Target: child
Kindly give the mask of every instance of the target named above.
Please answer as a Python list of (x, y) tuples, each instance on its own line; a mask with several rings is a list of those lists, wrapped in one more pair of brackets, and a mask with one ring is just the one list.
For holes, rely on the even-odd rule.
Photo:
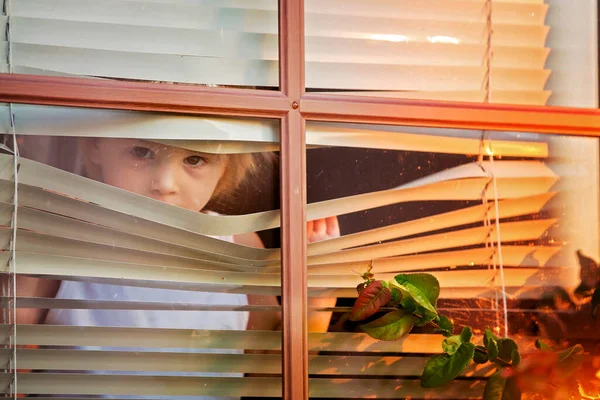
[[(126, 190), (177, 206), (200, 212), (211, 212), (205, 208), (210, 201), (230, 195), (245, 177), (256, 170), (256, 156), (248, 154), (222, 155), (205, 154), (137, 139), (87, 138), (80, 142), (86, 173), (88, 177)], [(246, 329), (269, 330), (277, 329), (280, 325), (280, 313), (257, 312), (175, 311), (123, 310), (61, 310), (17, 309), (17, 322), (22, 324), (41, 323), (88, 326), (105, 326), (242, 330)], [(17, 296), (133, 301), (174, 302), (221, 305), (278, 305), (276, 297), (225, 293), (208, 293), (192, 291), (172, 290), (66, 281), (58, 281), (18, 276), (17, 281)], [(340, 236), (337, 218), (324, 219), (308, 223), (308, 238), (310, 242)], [(310, 331), (326, 331), (331, 313), (317, 313), (309, 316)], [(247, 246), (262, 247), (262, 243), (255, 233), (219, 238)], [(335, 305), (329, 300), (321, 300), (313, 304), (326, 305)]]

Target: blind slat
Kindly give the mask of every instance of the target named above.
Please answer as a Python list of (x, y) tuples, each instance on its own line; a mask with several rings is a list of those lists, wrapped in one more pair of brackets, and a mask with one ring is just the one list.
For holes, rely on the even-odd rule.
[[(425, 92), (417, 91), (369, 91), (319, 92), (328, 94), (376, 97), (403, 98), (410, 99), (452, 101), (479, 102), (484, 102), (486, 96), (486, 92), (482, 90), (480, 91), (429, 91)], [(500, 91), (496, 90), (491, 93), (489, 102), (509, 104), (532, 105), (545, 105), (551, 94), (551, 91)]]
[[(481, 151), (481, 139), (448, 136), (444, 136), (399, 132), (389, 132), (365, 128), (361, 129), (346, 127), (340, 127), (308, 122), (307, 127), (307, 144), (321, 146), (331, 146), (361, 148), (373, 148), (389, 150), (395, 150), (429, 152), (444, 154), (455, 154), (478, 155)], [(548, 148), (547, 143), (503, 140), (495, 140), (489, 142), (489, 146), (499, 157), (526, 157), (539, 158), (548, 156)]]
[[(89, 242), (97, 244), (161, 254), (171, 256), (190, 258), (197, 260), (202, 260), (202, 268), (206, 269), (252, 271), (263, 265), (268, 265), (269, 261), (259, 262), (231, 255), (222, 250), (217, 253), (209, 252), (182, 246), (172, 241), (161, 241), (103, 227), (77, 220), (20, 206), (18, 210), (18, 229), (27, 230), (40, 234), (62, 238)], [(0, 224), (10, 226), (14, 205), (0, 202)], [(200, 241), (196, 247), (202, 246)]]
[[(35, 18), (13, 17), (11, 28), (11, 41), (15, 44), (41, 45), (124, 52), (171, 55), (179, 57), (180, 55), (262, 60), (278, 60), (278, 35), (214, 30), (198, 30), (152, 27), (72, 21), (66, 21)], [(377, 63), (382, 64), (417, 65), (479, 66), (487, 54), (487, 44), (461, 44), (363, 39), (311, 37), (306, 40), (306, 61), (311, 62)], [(519, 47), (495, 45), (491, 67), (508, 68), (542, 69), (550, 50), (542, 47)]]
[[(11, 109), (20, 122), (16, 128), (19, 135), (39, 135), (77, 137), (81, 136), (92, 137), (109, 137), (176, 140), (213, 141), (229, 141), (279, 143), (279, 129), (276, 121), (238, 118), (187, 116), (179, 115), (175, 116), (163, 113), (152, 113), (110, 110), (13, 104)], [(5, 131), (2, 133), (8, 133), (8, 107), (4, 104), (0, 109), (3, 116), (2, 121)], [(106, 122), (110, 120), (110, 130)]]
[[(61, 256), (71, 258), (86, 258), (101, 262), (114, 262), (126, 264), (135, 264), (174, 268), (182, 268), (209, 273), (223, 274), (227, 273), (231, 274), (246, 273), (277, 272), (278, 264), (269, 269), (205, 262), (199, 259), (170, 256), (154, 252), (128, 249), (114, 245), (101, 245), (81, 240), (69, 239), (20, 230), (17, 236), (16, 251)], [(444, 233), (345, 250), (308, 257), (308, 265), (335, 264), (353, 262), (367, 262), (381, 258), (485, 244), (488, 237), (496, 241), (495, 227), (483, 226)], [(552, 219), (503, 223), (501, 229), (503, 241), (507, 243), (517, 241), (534, 240), (542, 236), (557, 220)], [(12, 229), (7, 227), (0, 228), (0, 238), (2, 238), (2, 249), (7, 250)], [(421, 261), (426, 262), (426, 255), (421, 255)], [(438, 254), (430, 254), (437, 261)], [(444, 264), (449, 267), (454, 264)]]
[[(360, 11), (354, 11), (356, 7), (362, 7), (360, 15), (370, 15), (369, 13), (385, 16), (391, 7), (401, 4), (405, 7), (410, 7), (419, 9), (420, 3), (413, 0), (404, 0), (400, 1), (386, 0), (375, 0), (371, 2), (372, 6), (366, 6), (361, 0), (341, 1), (329, 0), (326, 2), (315, 0), (306, 0), (304, 8), (313, 10), (318, 9), (323, 12), (336, 11), (340, 14), (347, 13), (357, 13)], [(206, 6), (218, 6), (230, 8), (274, 9), (277, 9), (272, 0), (168, 0), (126, 0), (129, 1), (144, 1), (153, 3), (184, 4), (200, 4)], [(507, 3), (514, 6), (519, 5), (524, 5), (543, 4), (545, 0), (494, 0), (494, 4)], [(452, 7), (447, 10), (442, 9), (448, 2), (443, 0), (430, 0), (429, 4), (435, 5), (434, 9), (428, 11), (433, 15), (442, 10), (451, 12), (455, 11)], [(469, 2), (474, 5), (480, 5), (486, 0), (454, 0), (455, 3), (462, 3)], [(339, 4), (347, 4), (351, 5), (350, 10), (338, 10)], [(448, 16), (450, 19), (455, 17), (451, 14), (447, 15), (440, 13), (440, 17)]]
[[(219, 272), (182, 268), (164, 267), (57, 256), (44, 254), (19, 253), (19, 267), (16, 273), (20, 275), (42, 276), (63, 280), (80, 280), (89, 282), (183, 290), (215, 292), (270, 294), (280, 294), (280, 284), (281, 278), (279, 274)], [(504, 271), (506, 286), (543, 286), (554, 287), (557, 280), (569, 285), (569, 278), (576, 272), (571, 268), (517, 268)], [(460, 287), (466, 288), (491, 286), (497, 271), (486, 269), (480, 270), (436, 271), (431, 273), (438, 279), (440, 286), (445, 288)], [(350, 270), (347, 275), (308, 275), (308, 287), (319, 289), (343, 289), (352, 288), (356, 297), (355, 287), (364, 280)], [(392, 280), (395, 274), (378, 274), (379, 279)], [(0, 254), (0, 260), (7, 261), (8, 256)]]
[[(177, 349), (214, 349), (281, 350), (281, 332), (269, 331), (213, 331), (186, 329), (159, 329), (41, 325), (17, 325), (16, 345), (77, 346), (87, 346)], [(308, 332), (308, 351), (331, 351), (396, 352), (401, 348), (403, 353), (416, 353), (433, 354), (439, 352), (440, 340), (439, 335), (413, 334), (398, 341), (378, 341), (362, 333), (322, 333)], [(9, 333), (14, 326), (0, 324), (0, 330), (4, 344), (8, 344)], [(474, 336), (473, 341), (481, 340)], [(520, 344), (525, 343), (517, 339)]]
[[(308, 255), (312, 256), (336, 251), (344, 249), (417, 234), (481, 222), (489, 215), (490, 219), (496, 219), (496, 211), (492, 203), (478, 205), (444, 213), (437, 214), (379, 228), (346, 235), (326, 241), (311, 243), (308, 247)], [(505, 200), (500, 201), (498, 205), (498, 218), (502, 219), (530, 214), (538, 213), (554, 195), (554, 193), (547, 193), (536, 196)]]
[[(279, 211), (270, 211), (240, 216), (214, 216), (182, 209), (128, 192), (28, 160), (20, 159), (19, 179), (22, 184), (35, 186), (85, 200), (116, 211), (198, 233), (213, 235), (229, 235), (238, 233), (253, 232), (280, 226)], [(491, 177), (487, 171), (492, 171), (491, 165), (487, 162), (467, 164), (440, 172), (393, 189), (314, 203), (307, 205), (307, 218), (311, 220), (349, 213), (407, 201), (448, 200), (479, 200), (486, 189), (489, 198), (494, 197), (493, 188), (488, 184)], [(502, 199), (531, 196), (546, 193), (559, 177), (542, 163), (533, 161), (497, 161), (492, 168), (496, 177), (498, 197)], [(13, 163), (10, 156), (0, 155), (0, 180), (12, 181), (12, 171), (3, 167)]]
[[(478, 20), (482, 18), (481, 10), (486, 0), (454, 0), (450, 2), (442, 0), (430, 0), (426, 5), (420, 2), (412, 0), (402, 0), (398, 1), (386, 0), (371, 1), (368, 5), (358, 0), (346, 1), (327, 0), (329, 1), (307, 0), (305, 4), (305, 11), (311, 13), (317, 12), (344, 16), (349, 15), (388, 17), (396, 12), (400, 15), (416, 18), (434, 18), (442, 20)], [(542, 0), (494, 0), (493, 11), (499, 14), (510, 10), (519, 15), (502, 15), (503, 18), (519, 18), (532, 24), (543, 23), (547, 7)], [(277, 10), (277, 4), (272, 0), (229, 0), (225, 1), (219, 0), (175, 0), (151, 0), (152, 3), (160, 3), (217, 7), (269, 10)]]
[[(135, 301), (95, 300), (63, 298), (29, 297), (17, 297), (15, 303), (12, 297), (0, 297), (0, 304), (4, 307), (31, 308), (48, 309), (80, 310), (84, 309), (105, 310), (149, 310), (172, 311), (213, 311), (217, 312), (230, 311), (242, 312), (246, 311), (253, 312), (281, 312), (281, 306), (275, 306), (249, 305), (245, 306), (237, 305), (213, 305), (175, 302), (171, 301), (167, 302)], [(317, 309), (322, 311), (322, 307)]]
[[(175, 116), (163, 114), (155, 114), (108, 110), (79, 109), (25, 105), (13, 105), (13, 113), (20, 122), (18, 127), (18, 135), (39, 135), (75, 137), (86, 137), (102, 136), (149, 139), (170, 145), (203, 152), (232, 153), (259, 151), (277, 151), (279, 138), (277, 125), (270, 123), (262, 123), (252, 120), (240, 120), (221, 118)], [(442, 135), (433, 135), (426, 132), (412, 133), (408, 130), (386, 131), (363, 128), (352, 125), (340, 127), (322, 123), (308, 122), (307, 127), (307, 146), (336, 146), (444, 153), (475, 155), (481, 151), (481, 138), (462, 137), (455, 132), (449, 132)], [(506, 157), (547, 157), (548, 147), (545, 142), (506, 140), (499, 139), (489, 143), (496, 155)], [(9, 116), (7, 106), (0, 107), (1, 123), (7, 134), (9, 130)], [(112, 120), (110, 132), (102, 132), (106, 120)]]
[[(16, 237), (22, 241), (16, 245), (17, 251), (72, 257), (88, 258), (92, 259), (125, 263), (135, 263), (147, 265), (161, 265), (173, 268), (186, 268), (207, 271), (217, 271), (221, 272), (233, 270), (251, 272), (262, 271), (264, 267), (218, 263), (195, 258), (167, 255), (155, 252), (128, 249), (117, 245), (106, 245), (80, 240), (57, 237), (23, 230), (19, 230)], [(12, 228), (0, 227), (0, 241), (3, 250), (8, 250), (9, 240), (12, 234)]]
[[(196, 396), (200, 395), (219, 396), (236, 396), (281, 397), (281, 378), (209, 378), (187, 377), (134, 376), (112, 375), (77, 374), (37, 373), (34, 374), (18, 374), (19, 390), (25, 393), (90, 395), (179, 396)], [(363, 398), (375, 392), (383, 397), (414, 396), (434, 397), (440, 399), (468, 399), (480, 396), (486, 381), (459, 381), (448, 387), (423, 390), (417, 380), (387, 379), (312, 379), (309, 383), (309, 396), (314, 397), (343, 398), (354, 397)], [(7, 386), (13, 375), (8, 373), (0, 373), (0, 384)]]
[[(216, 354), (206, 353), (202, 354), (165, 352), (150, 352), (59, 350), (40, 350), (18, 349), (17, 356), (20, 368), (53, 371), (68, 370), (95, 371), (149, 371), (172, 372), (246, 372), (264, 374), (281, 374), (281, 356), (262, 354)], [(421, 374), (427, 360), (425, 357), (377, 356), (312, 356), (308, 355), (309, 374), (338, 375), (362, 375), (375, 376), (379, 375), (412, 376)], [(464, 372), (463, 376), (482, 377), (489, 375), (492, 370), (491, 366), (470, 365)], [(12, 351), (0, 349), (0, 359), (4, 364), (8, 364)]]
[[(381, 273), (420, 271), (439, 268), (451, 268), (461, 266), (483, 266), (494, 262), (499, 263), (497, 251), (493, 248), (477, 248), (468, 250), (448, 251), (443, 251), (432, 253), (384, 258), (374, 260), (374, 272)], [(504, 267), (561, 267), (567, 265), (564, 257), (558, 257), (562, 247), (526, 246), (503, 245), (502, 249), (503, 263)], [(308, 275), (334, 275), (338, 274), (345, 275), (350, 271), (362, 271), (366, 269), (368, 263), (364, 261), (308, 265)]]
[[(97, 21), (135, 25), (191, 27), (206, 27), (245, 31), (264, 31), (268, 28), (272, 33), (277, 33), (277, 1), (271, 1), (261, 9), (245, 4), (237, 8), (229, 8), (217, 3), (194, 4), (143, 2), (116, 0), (107, 0), (105, 8), (90, 0), (63, 0), (59, 3), (48, 3), (41, 0), (21, 0), (11, 8), (12, 15), (69, 20)], [(378, 20), (379, 24), (387, 22), (396, 26), (405, 26), (398, 21), (407, 20), (422, 23), (438, 22), (477, 23), (485, 23), (486, 17), (484, 10), (485, 2), (459, 1), (438, 1), (434, 3), (438, 6), (421, 4), (414, 1), (388, 2), (368, 7), (355, 1), (350, 3), (342, 2), (323, 2), (307, 4), (306, 19), (308, 24), (306, 30), (310, 36), (319, 32), (313, 29), (313, 24), (322, 29), (330, 29), (342, 26), (367, 26)], [(500, 24), (543, 25), (548, 7), (543, 4), (516, 4), (494, 5), (493, 11), (497, 16), (493, 23)], [(329, 20), (331, 25), (321, 24), (323, 20)], [(332, 14), (341, 17), (332, 19)], [(433, 32), (444, 32), (441, 29)]]
[[(231, 255), (237, 255), (242, 258), (253, 260), (250, 265), (260, 264), (259, 260), (277, 259), (278, 251), (251, 248), (238, 245), (169, 226), (149, 221), (103, 208), (93, 204), (80, 201), (31, 186), (19, 184), (19, 203), (24, 206), (78, 219), (102, 226), (106, 226), (120, 231), (148, 237), (158, 240), (164, 240), (168, 239), (174, 243), (196, 249), (223, 253)], [(0, 200), (7, 202), (12, 201), (14, 183), (0, 180)]]
[[(320, 264), (340, 262), (375, 260), (379, 258), (438, 250), (485, 244), (487, 239), (497, 242), (496, 225), (488, 227), (484, 226), (436, 234), (361, 247), (308, 257), (309, 264)], [(500, 229), (502, 241), (508, 243), (515, 241), (535, 240), (541, 237), (550, 227), (556, 223), (556, 219), (540, 220), (500, 223)]]
[[(240, 59), (235, 60), (200, 56), (174, 56), (159, 54), (138, 53), (17, 43), (12, 43), (12, 59), (15, 66), (79, 75), (191, 83), (199, 82), (226, 85), (278, 87), (278, 66), (276, 61)], [(351, 90), (415, 90), (426, 91), (432, 88), (436, 90), (479, 90), (483, 88), (486, 68), (482, 66), (459, 67), (455, 66), (423, 65), (352, 64), (337, 62), (318, 63), (306, 62), (306, 86), (316, 88), (333, 88)], [(491, 83), (491, 90), (503, 90), (542, 91), (550, 74), (549, 70), (537, 69), (492, 67), (491, 72), (495, 78)], [(358, 82), (356, 76), (362, 77)], [(156, 65), (164, 67), (159, 69)]]

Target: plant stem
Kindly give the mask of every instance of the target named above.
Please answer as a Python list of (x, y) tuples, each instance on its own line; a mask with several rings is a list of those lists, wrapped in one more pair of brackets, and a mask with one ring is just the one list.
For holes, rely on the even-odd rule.
[(496, 358), (494, 362), (501, 365), (502, 366), (506, 367), (510, 367), (511, 365), (510, 363), (499, 358)]

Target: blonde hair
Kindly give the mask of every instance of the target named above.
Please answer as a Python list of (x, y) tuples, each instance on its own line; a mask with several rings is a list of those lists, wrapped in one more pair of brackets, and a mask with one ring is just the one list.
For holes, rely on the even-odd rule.
[(242, 153), (236, 154), (220, 155), (221, 160), (224, 164), (224, 172), (211, 198), (211, 202), (217, 202), (228, 196), (232, 195), (236, 188), (249, 176), (257, 174), (261, 167), (266, 164), (270, 166), (274, 157), (272, 153)]
[[(210, 154), (209, 157), (215, 162), (224, 164), (224, 171), (210, 199), (209, 203), (213, 204), (221, 202), (228, 197), (233, 195), (235, 191), (246, 178), (257, 173), (264, 164), (270, 167), (274, 158), (273, 153), (241, 153), (237, 154)], [(84, 169), (84, 175), (90, 178), (98, 181), (102, 181), (102, 174), (100, 166), (94, 163), (91, 158), (91, 147), (97, 138), (79, 138), (79, 148)]]

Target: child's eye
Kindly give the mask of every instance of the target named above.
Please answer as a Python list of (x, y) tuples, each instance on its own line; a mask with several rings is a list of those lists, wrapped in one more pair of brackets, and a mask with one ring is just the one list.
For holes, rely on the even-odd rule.
[(153, 158), (153, 151), (150, 149), (145, 147), (137, 146), (136, 146), (131, 149), (131, 153), (135, 158), (149, 159)]
[(184, 163), (189, 165), (192, 166), (197, 166), (201, 165), (207, 161), (202, 157), (198, 155), (191, 155), (193, 156), (189, 156), (184, 159)]

